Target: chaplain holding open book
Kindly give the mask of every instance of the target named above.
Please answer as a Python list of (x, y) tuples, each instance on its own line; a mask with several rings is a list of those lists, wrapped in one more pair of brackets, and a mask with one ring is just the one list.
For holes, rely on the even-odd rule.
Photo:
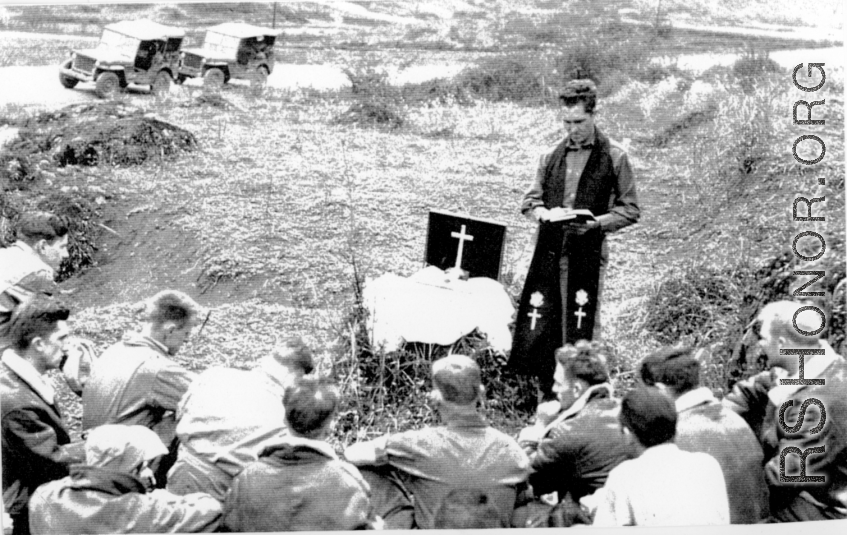
[(625, 150), (595, 127), (596, 86), (589, 80), (574, 80), (566, 84), (560, 98), (565, 138), (541, 156), (535, 180), (522, 199), (521, 212), (539, 223), (538, 239), (519, 308), (510, 363), (519, 370), (539, 377), (544, 390), (549, 394), (555, 362), (552, 353), (564, 343), (572, 343), (581, 339), (597, 339), (600, 333), (599, 306), (608, 254), (605, 235), (637, 222), (640, 216), (633, 174)]

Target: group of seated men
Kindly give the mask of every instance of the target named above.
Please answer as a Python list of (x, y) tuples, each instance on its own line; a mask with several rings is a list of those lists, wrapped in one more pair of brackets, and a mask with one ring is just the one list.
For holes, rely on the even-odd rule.
[[(340, 402), (340, 392), (327, 378), (318, 376), (310, 349), (298, 338), (288, 338), (249, 371), (217, 367), (195, 374), (172, 360), (204, 317), (200, 306), (185, 294), (167, 289), (148, 299), (140, 331), (109, 347), (93, 364), (81, 390), (83, 440), (72, 443), (47, 373), (62, 369), (68, 353), (76, 350), (67, 322), (71, 312), (56, 299), (20, 284), (0, 295), (11, 312), (0, 317), (3, 499), (15, 533), (83, 533), (335, 530), (365, 529), (541, 527), (579, 524), (668, 526), (771, 522), (847, 518), (847, 390), (845, 361), (821, 338), (799, 335), (794, 327), (797, 303), (782, 301), (766, 305), (758, 316), (760, 343), (772, 369), (740, 382), (720, 401), (700, 381), (701, 363), (691, 348), (667, 348), (650, 355), (636, 366), (637, 384), (619, 400), (614, 394), (605, 357), (598, 345), (584, 342), (558, 349), (553, 383), (557, 399), (539, 404), (534, 422), (515, 438), (488, 425), (479, 407), (485, 393), (479, 365), (468, 356), (452, 355), (432, 362), (430, 399), (441, 425), (395, 433), (350, 445), (340, 455), (328, 442)], [(48, 217), (24, 226), (15, 255), (30, 255), (30, 266), (40, 258), (47, 274), (51, 258), (62, 258), (62, 226)], [(779, 475), (825, 476), (823, 484), (788, 481)], [(779, 379), (805, 379), (791, 386)], [(808, 456), (800, 453), (823, 445)]]

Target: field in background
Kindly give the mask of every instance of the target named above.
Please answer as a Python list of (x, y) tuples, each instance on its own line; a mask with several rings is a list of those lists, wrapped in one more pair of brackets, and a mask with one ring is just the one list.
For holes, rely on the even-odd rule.
[[(405, 352), (388, 356), (363, 344), (355, 301), (365, 279), (390, 271), (406, 276), (421, 267), (428, 209), (437, 208), (500, 220), (510, 226), (503, 279), (512, 295), (518, 296), (532, 249), (533, 226), (516, 212), (520, 197), (532, 176), (539, 148), (555, 143), (561, 134), (550, 92), (564, 79), (575, 74), (596, 78), (604, 96), (598, 122), (609, 134), (629, 145), (644, 213), (641, 223), (611, 237), (612, 251), (604, 306), (604, 330), (618, 387), (629, 384), (633, 363), (662, 344), (692, 343), (709, 349), (706, 383), (720, 393), (728, 377), (726, 365), (744, 318), (762, 298), (779, 294), (790, 266), (775, 261), (791, 248), (790, 202), (798, 194), (812, 195), (815, 176), (826, 175), (829, 284), (844, 275), (843, 70), (828, 71), (826, 120), (827, 158), (813, 172), (790, 157), (791, 142), (798, 133), (786, 112), (796, 98), (788, 74), (767, 59), (764, 49), (798, 44), (712, 37), (669, 31), (662, 21), (683, 15), (719, 23), (739, 23), (726, 7), (717, 15), (698, 2), (689, 8), (663, 1), (667, 13), (656, 20), (655, 6), (636, 1), (600, 12), (588, 2), (573, 2), (565, 12), (560, 2), (512, 3), (430, 3), (412, 10), (389, 3), (343, 3), (347, 10), (321, 3), (280, 4), (280, 23), (300, 48), (291, 48), (291, 62), (332, 62), (347, 68), (354, 88), (341, 91), (270, 91), (256, 99), (241, 87), (226, 87), (219, 100), (202, 101), (186, 87), (160, 102), (147, 95), (123, 95), (121, 100), (195, 133), (200, 151), (132, 166), (70, 167), (13, 187), (4, 196), (4, 207), (13, 210), (33, 205), (58, 189), (96, 212), (95, 220), (113, 230), (96, 233), (95, 267), (64, 283), (79, 308), (73, 326), (104, 348), (134, 324), (133, 303), (166, 286), (187, 288), (213, 309), (208, 325), (178, 359), (195, 370), (214, 365), (249, 367), (284, 335), (301, 335), (318, 349), (322, 368), (343, 383), (349, 402), (336, 439), (342, 442), (429, 422), (433, 418), (420, 394), (427, 389), (427, 363), (447, 349), (410, 346)], [(74, 6), (74, 11), (40, 6), (41, 29), (19, 18), (19, 7), (5, 6), (0, 28), (57, 32), (78, 24), (79, 34), (97, 34), (103, 23), (139, 14), (197, 29), (234, 15), (267, 20), (270, 5), (235, 5), (223, 14), (199, 4), (141, 6)], [(489, 393), (487, 410), (499, 425), (515, 430), (531, 415), (523, 399), (532, 386), (501, 372), (483, 341), (472, 337), (456, 346), (485, 362)], [(471, 66), (456, 78), (400, 87), (388, 85), (381, 67), (456, 60)], [(739, 64), (695, 74), (673, 67), (652, 66), (650, 58), (688, 52), (747, 51)], [(60, 46), (86, 40), (13, 39), (22, 46), (0, 59), (27, 57), (26, 64), (51, 63)], [(5, 107), (0, 115), (17, 125), (42, 110)], [(766, 16), (761, 23), (798, 22)], [(642, 20), (642, 27), (621, 20)]]

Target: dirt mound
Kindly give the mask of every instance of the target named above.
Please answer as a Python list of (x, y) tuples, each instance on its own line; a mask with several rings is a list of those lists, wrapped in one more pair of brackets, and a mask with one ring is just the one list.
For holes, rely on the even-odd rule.
[[(34, 209), (49, 210), (68, 219), (70, 260), (63, 264), (59, 279), (64, 280), (86, 267), (97, 264), (94, 255), (99, 246), (101, 223), (100, 207), (113, 196), (101, 188), (80, 188), (72, 186), (83, 173), (79, 166), (140, 164), (151, 158), (159, 159), (197, 148), (197, 141), (193, 134), (182, 128), (164, 121), (126, 104), (114, 102), (98, 102), (77, 104), (17, 121), (14, 126), (17, 135), (5, 144), (0, 155), (0, 191), (5, 192), (0, 202), (0, 237), (0, 246), (14, 239), (9, 224), (19, 212)], [(19, 190), (17, 195), (5, 195), (6, 190)]]
[(186, 292), (204, 306), (214, 306), (241, 301), (259, 296), (269, 301), (286, 304), (290, 302), (290, 296), (284, 290), (268, 284), (267, 276), (259, 276), (220, 281), (214, 285), (205, 281), (202, 260), (206, 254), (199, 233), (185, 228), (181, 221), (190, 198), (171, 197), (168, 202), (158, 202), (140, 195), (123, 195), (120, 200), (104, 205), (100, 221), (108, 230), (99, 233), (96, 249), (93, 253), (93, 266), (62, 284), (62, 289), (72, 295), (72, 301), (76, 307), (108, 306), (117, 303), (133, 303), (148, 297), (157, 291), (170, 288)]
[(100, 164), (121, 165), (137, 165), (151, 158), (161, 158), (196, 149), (197, 143), (195, 136), (189, 131), (128, 105), (114, 102), (98, 102), (71, 105), (55, 112), (46, 112), (22, 121), (17, 137), (8, 144), (0, 157), (0, 173), (10, 183), (36, 180), (44, 176), (51, 177), (52, 168), (71, 165), (92, 166)]

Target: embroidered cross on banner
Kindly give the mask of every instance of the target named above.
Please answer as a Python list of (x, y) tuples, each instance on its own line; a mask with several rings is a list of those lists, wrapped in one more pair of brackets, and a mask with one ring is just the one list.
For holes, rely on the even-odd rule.
[(587, 291), (586, 293), (583, 289), (576, 292), (576, 296), (575, 301), (580, 308), (573, 314), (577, 317), (577, 329), (581, 329), (582, 320), (587, 314), (583, 311), (583, 307), (589, 302)]

